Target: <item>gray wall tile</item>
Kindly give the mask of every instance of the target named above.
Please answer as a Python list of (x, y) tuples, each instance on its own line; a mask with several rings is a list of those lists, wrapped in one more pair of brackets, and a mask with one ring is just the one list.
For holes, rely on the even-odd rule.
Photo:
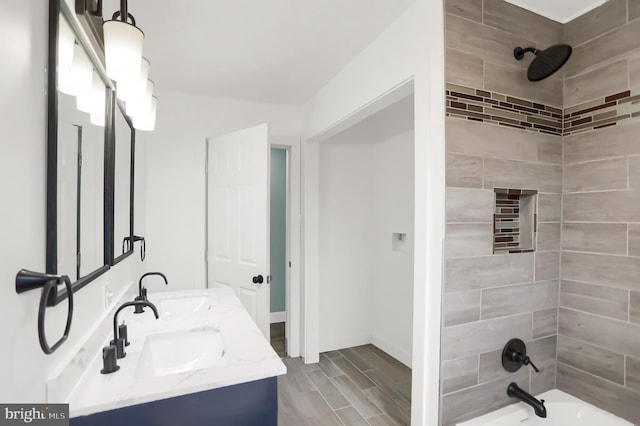
[(449, 117), (446, 120), (446, 147), (448, 152), (452, 152), (478, 156), (530, 161), (537, 161), (538, 141), (549, 141), (555, 142), (557, 137), (552, 135), (545, 135), (539, 136), (533, 132), (522, 130), (496, 126), (467, 120), (462, 120)]
[(614, 382), (624, 385), (624, 368), (625, 364), (624, 355), (619, 354), (569, 337), (560, 335), (558, 338), (558, 361)]
[(557, 308), (544, 309), (546, 310), (537, 311), (533, 313), (532, 338), (537, 339), (557, 334)]
[(629, 177), (628, 175), (629, 184), (629, 188), (640, 188), (640, 156), (629, 156), (628, 159)]
[(552, 20), (517, 6), (507, 3), (502, 0), (483, 0), (483, 24), (491, 26), (515, 34), (525, 34), (537, 42), (544, 44), (555, 44), (561, 41), (562, 37), (562, 25)]
[[(532, 82), (527, 79), (527, 73), (519, 66), (514, 62), (519, 62), (514, 59), (512, 63), (497, 63), (485, 61), (485, 89), (543, 103), (561, 108), (563, 101), (562, 97), (563, 87), (563, 80), (555, 75), (538, 82)], [(513, 58), (513, 52), (511, 52), (511, 58)]]
[(626, 321), (628, 317), (628, 291), (614, 288), (576, 282), (566, 280), (562, 280), (560, 294), (560, 306)]
[[(501, 361), (501, 356), (503, 348), (500, 349), (483, 353), (479, 355), (479, 366), (478, 377), (479, 383), (484, 383), (510, 377), (512, 373), (510, 373), (503, 368)], [(503, 343), (503, 347), (510, 339), (508, 336)], [(525, 372), (526, 370), (522, 369), (518, 372)]]
[(630, 256), (640, 256), (640, 224), (628, 224), (628, 251)]
[(612, 287), (625, 289), (640, 290), (640, 282), (637, 277), (640, 277), (640, 258), (575, 252), (562, 252), (562, 279), (571, 280), (602, 285)]
[(627, 357), (626, 362), (626, 386), (631, 389), (640, 392), (640, 359), (635, 358), (631, 357)]
[(640, 292), (630, 291), (630, 321), (633, 323), (640, 324)]
[(443, 361), (470, 356), (475, 354), (499, 349), (503, 347), (506, 341), (514, 337), (519, 338), (525, 341), (531, 340), (532, 315), (528, 313), (519, 315), (475, 322), (467, 324), (444, 328), (442, 332), (442, 357)]
[(478, 355), (475, 355), (444, 362), (442, 366), (442, 393), (445, 394), (476, 385), (478, 382)]
[(482, 180), (483, 162), (482, 157), (464, 155), (449, 153), (445, 156), (447, 161), (446, 168), (446, 185), (450, 187), (482, 188)]
[(559, 270), (560, 258), (559, 252), (535, 252), (535, 281), (543, 281), (558, 278), (560, 274)]
[(623, 56), (632, 54), (640, 50), (640, 46), (637, 42), (637, 36), (640, 32), (640, 21), (634, 21), (602, 35), (575, 48), (573, 52), (572, 56), (565, 66), (565, 77), (571, 77), (589, 70), (606, 62), (622, 58)]
[(640, 357), (640, 326), (629, 323), (601, 317), (560, 307), (559, 310), (559, 334), (583, 341), (616, 352), (637, 357)]
[(553, 138), (557, 138), (557, 141), (540, 141), (538, 144), (538, 161), (546, 163), (561, 164), (562, 162), (562, 138), (559, 136), (550, 136)]
[(538, 194), (538, 220), (541, 222), (559, 222), (561, 219), (561, 196), (554, 194)]
[(480, 319), (480, 312), (481, 290), (460, 292), (444, 294), (443, 314), (444, 318), (444, 326), (452, 326), (477, 321)]
[(606, 96), (626, 90), (628, 87), (628, 73), (627, 60), (624, 59), (611, 64), (608, 64), (572, 78), (569, 78), (564, 81), (564, 104), (565, 108), (579, 104), (583, 102)]
[(459, 16), (479, 22), (482, 22), (482, 0), (445, 0), (445, 9), (446, 13), (448, 13)]
[(446, 258), (458, 257), (481, 256), (491, 255), (493, 252), (493, 227), (492, 223), (457, 223), (455, 224), (448, 224), (446, 228), (445, 253)]
[(604, 159), (632, 154), (640, 154), (640, 145), (629, 135), (640, 134), (640, 121), (633, 120), (622, 124), (594, 131), (587, 132), (566, 136), (563, 141), (564, 157), (565, 164)]
[(640, 401), (640, 393), (636, 392), (586, 373), (562, 363), (558, 363), (557, 375), (557, 384), (559, 389), (575, 396), (584, 401), (597, 406), (618, 416), (620, 416), (636, 424), (640, 424), (640, 410), (638, 410), (638, 401)]
[(523, 312), (540, 310), (557, 306), (559, 286), (558, 280), (553, 280), (521, 285), (503, 287), (483, 290), (482, 294), (481, 315), (481, 319), (489, 319)]
[(512, 34), (455, 16), (451, 15), (447, 15), (445, 25), (445, 37), (446, 47), (465, 52), (477, 55), (482, 56), (485, 61), (489, 60), (496, 63), (505, 63), (509, 64), (513, 63), (524, 69), (528, 66), (522, 61), (516, 61), (513, 57), (513, 51), (514, 47), (523, 45), (530, 46), (535, 45), (534, 42), (517, 34)]
[(484, 188), (510, 188), (533, 189), (542, 192), (546, 192), (557, 193), (561, 192), (562, 176), (561, 166), (544, 164), (540, 164), (516, 161), (486, 158), (484, 162)]
[(562, 249), (567, 250), (625, 255), (627, 250), (627, 225), (622, 223), (572, 223), (564, 222), (562, 230)]
[(490, 412), (513, 403), (513, 400), (506, 395), (507, 386), (512, 382), (516, 382), (522, 389), (529, 390), (529, 376), (527, 372), (518, 372), (510, 377), (494, 381), (443, 396), (441, 405), (443, 425), (454, 423), (470, 419)]
[(634, 20), (640, 18), (640, 3), (635, 0), (630, 0), (628, 3), (628, 17), (629, 21)]
[(640, 190), (634, 188), (633, 190), (619, 191), (580, 193), (565, 194), (563, 199), (564, 203), (564, 221), (587, 221), (610, 222), (636, 222), (640, 216)]
[(561, 233), (560, 230), (561, 228), (560, 223), (538, 223), (537, 232), (537, 247), (536, 245), (538, 251), (556, 251), (560, 250), (560, 237)]
[(445, 266), (445, 293), (496, 287), (533, 282), (534, 253), (523, 253), (521, 254), (512, 254), (485, 256), (480, 257), (447, 259)]
[(564, 192), (594, 191), (612, 189), (627, 189), (627, 158), (616, 158), (614, 159), (602, 160), (585, 163), (566, 165), (564, 169)]
[(576, 46), (597, 36), (603, 33), (626, 23), (627, 13), (627, 0), (609, 0), (609, 1), (587, 13), (563, 25), (563, 41), (569, 45)]
[(483, 75), (483, 61), (481, 57), (467, 53), (461, 52), (451, 49), (446, 49), (446, 58), (445, 79), (447, 82), (475, 88), (484, 88)]
[(629, 59), (629, 79), (630, 87), (636, 87), (640, 86), (640, 55)]
[(458, 188), (446, 188), (446, 218), (447, 222), (493, 222), (494, 200), (494, 192), (489, 190)]
[(530, 375), (530, 394), (535, 395), (556, 388), (556, 365), (557, 343), (557, 336), (553, 336), (538, 340), (527, 343), (527, 353), (539, 369), (539, 374), (528, 367), (522, 367), (529, 369)]

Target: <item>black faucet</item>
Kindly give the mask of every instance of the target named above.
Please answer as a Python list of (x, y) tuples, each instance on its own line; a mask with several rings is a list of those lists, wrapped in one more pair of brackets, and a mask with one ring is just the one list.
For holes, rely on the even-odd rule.
[[(116, 346), (116, 355), (118, 359), (125, 357), (124, 347), (127, 339), (127, 335), (126, 326), (122, 326), (118, 327), (117, 322), (117, 318), (120, 311), (129, 306), (146, 306), (152, 309), (157, 320), (159, 318), (159, 314), (155, 305), (147, 301), (136, 300), (136, 301), (125, 302), (115, 311), (113, 322), (113, 327), (114, 339), (109, 344)], [(120, 327), (120, 333), (117, 332)]]
[[(157, 275), (162, 277), (166, 285), (168, 285), (168, 281), (166, 277), (163, 273), (159, 272), (149, 272), (142, 275), (139, 281), (139, 295), (133, 299), (136, 301), (148, 301), (147, 296), (147, 289), (142, 286), (142, 282), (144, 278), (148, 276)], [(139, 314), (144, 312), (144, 308), (140, 305), (137, 305), (135, 309), (134, 313)]]
[(136, 308), (140, 305), (147, 306), (152, 309), (157, 320), (159, 317), (157, 309), (152, 303), (145, 301), (137, 300), (135, 301), (125, 302), (117, 309), (114, 315), (113, 326), (114, 339), (110, 341), (109, 345), (103, 348), (103, 368), (101, 371), (102, 374), (107, 374), (115, 372), (120, 368), (117, 364), (117, 359), (125, 357), (124, 346), (128, 346), (129, 344), (127, 340), (127, 326), (125, 325), (117, 326), (117, 318), (120, 311), (129, 306), (136, 306)]
[(536, 415), (542, 418), (546, 418), (547, 416), (546, 408), (544, 405), (545, 400), (539, 400), (537, 399), (527, 392), (519, 387), (514, 381), (508, 385), (507, 391), (507, 395), (510, 397), (516, 398), (524, 402), (529, 405), (533, 408)]

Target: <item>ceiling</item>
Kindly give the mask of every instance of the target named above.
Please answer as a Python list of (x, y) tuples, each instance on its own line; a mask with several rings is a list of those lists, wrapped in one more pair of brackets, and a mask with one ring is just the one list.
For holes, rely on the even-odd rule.
[(365, 118), (323, 142), (323, 144), (346, 145), (351, 145), (374, 144), (380, 142), (389, 140), (394, 137), (414, 129), (414, 94), (412, 93)]
[[(219, 97), (225, 97), (288, 105), (299, 105), (305, 102), (323, 86), (358, 53), (405, 11), (415, 0), (202, 0), (170, 1), (146, 0), (128, 0), (129, 11), (145, 34), (144, 54), (151, 62), (150, 79), (154, 80), (157, 90), (172, 90)], [(103, 13), (106, 19), (119, 7), (119, 0), (104, 0)]]
[(551, 19), (564, 24), (601, 5), (609, 0), (504, 0), (510, 3)]

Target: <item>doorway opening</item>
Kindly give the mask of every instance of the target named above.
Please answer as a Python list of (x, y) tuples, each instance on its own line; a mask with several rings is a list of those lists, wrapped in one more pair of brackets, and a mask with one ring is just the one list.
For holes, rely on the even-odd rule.
[(372, 344), (411, 368), (413, 326), (414, 154), (414, 95), (409, 94), (321, 142), (319, 148), (319, 314), (319, 343), (320, 353), (362, 345)]
[(289, 171), (289, 151), (285, 148), (272, 146), (270, 154), (270, 237), (270, 339), (272, 347), (280, 357), (285, 357), (287, 353), (287, 313), (286, 304), (287, 296), (289, 263), (288, 250), (288, 230), (289, 216), (288, 211)]

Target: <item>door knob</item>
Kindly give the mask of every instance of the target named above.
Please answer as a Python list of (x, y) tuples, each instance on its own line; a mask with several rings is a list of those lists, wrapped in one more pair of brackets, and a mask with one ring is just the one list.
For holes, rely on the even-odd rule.
[(252, 278), (252, 282), (255, 284), (259, 284), (263, 283), (264, 279), (262, 275), (257, 275), (259, 276), (255, 276)]

